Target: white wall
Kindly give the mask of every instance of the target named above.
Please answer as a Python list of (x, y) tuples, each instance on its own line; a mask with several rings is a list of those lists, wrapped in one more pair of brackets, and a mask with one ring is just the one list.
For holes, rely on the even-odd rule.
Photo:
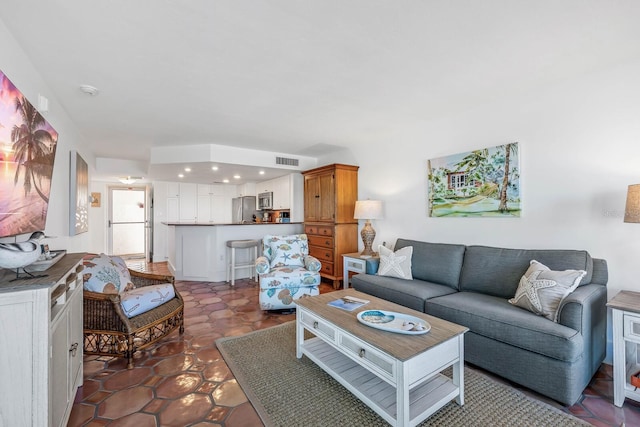
[[(640, 291), (640, 225), (623, 223), (627, 185), (640, 183), (640, 60), (559, 83), (538, 92), (522, 94), (436, 121), (415, 122), (413, 126), (397, 129), (397, 134), (385, 144), (352, 149), (359, 171), (359, 198), (382, 199), (385, 205), (385, 219), (372, 221), (377, 233), (375, 245), (386, 241), (388, 245), (399, 237), (436, 242), (492, 245), (516, 248), (546, 248), (587, 249), (593, 257), (606, 259), (609, 267), (608, 297), (612, 298), (621, 289)], [(427, 218), (427, 159), (515, 141), (520, 142), (521, 176), (523, 203), (522, 217), (517, 219), (479, 218)], [(320, 164), (340, 161), (343, 156), (323, 159)]]
[[(37, 107), (38, 94), (44, 95), (49, 101), (49, 111), (42, 114), (46, 120), (52, 125), (59, 135), (52, 181), (52, 185), (45, 232), (46, 236), (56, 236), (45, 240), (49, 245), (51, 249), (65, 249), (69, 252), (76, 252), (87, 251), (90, 239), (89, 233), (85, 233), (75, 236), (69, 236), (69, 182), (70, 150), (76, 150), (88, 164), (90, 176), (94, 169), (95, 159), (93, 153), (83, 146), (83, 138), (78, 132), (74, 125), (52, 93), (48, 88), (35, 68), (9, 32), (2, 21), (0, 23), (0, 68), (4, 73), (33, 105)], [(24, 236), (18, 236), (17, 241), (24, 240)]]

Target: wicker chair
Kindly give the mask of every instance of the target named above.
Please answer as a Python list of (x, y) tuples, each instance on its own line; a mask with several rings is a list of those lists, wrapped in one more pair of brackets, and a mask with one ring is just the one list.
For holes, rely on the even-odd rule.
[(90, 355), (101, 355), (127, 358), (127, 369), (133, 368), (133, 356), (136, 351), (143, 350), (178, 328), (181, 335), (184, 331), (184, 301), (175, 287), (173, 276), (167, 276), (145, 273), (129, 270), (133, 282), (137, 288), (156, 284), (169, 283), (174, 285), (175, 293), (175, 298), (151, 310), (131, 318), (126, 317), (120, 303), (120, 295), (99, 293), (84, 290), (84, 353)]

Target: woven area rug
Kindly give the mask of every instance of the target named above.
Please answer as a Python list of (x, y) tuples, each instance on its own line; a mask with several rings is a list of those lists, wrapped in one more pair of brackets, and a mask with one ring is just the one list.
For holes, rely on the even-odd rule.
[[(387, 422), (379, 416), (305, 356), (298, 360), (295, 355), (295, 321), (284, 324), (237, 337), (221, 338), (216, 341), (217, 346), (234, 375), (266, 426), (388, 426)], [(508, 386), (497, 382), (469, 368), (465, 368), (465, 404), (462, 408), (454, 402), (449, 403), (420, 425), (425, 426), (502, 426), (506, 427), (523, 426), (583, 426), (588, 424), (545, 403), (535, 400)]]

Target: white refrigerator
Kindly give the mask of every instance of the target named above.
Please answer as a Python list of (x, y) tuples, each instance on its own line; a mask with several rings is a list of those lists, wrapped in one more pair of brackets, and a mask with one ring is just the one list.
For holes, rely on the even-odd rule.
[(253, 216), (256, 211), (256, 197), (252, 196), (242, 196), (244, 197), (232, 198), (232, 223), (249, 223), (253, 222)]

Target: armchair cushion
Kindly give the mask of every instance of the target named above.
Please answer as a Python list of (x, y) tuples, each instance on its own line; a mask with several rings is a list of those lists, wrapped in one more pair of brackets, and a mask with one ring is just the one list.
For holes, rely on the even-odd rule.
[(312, 272), (316, 272), (320, 271), (321, 267), (321, 262), (316, 258), (312, 256), (309, 255), (304, 257), (304, 265), (306, 269)]
[(304, 256), (308, 254), (308, 247), (306, 235), (300, 233), (299, 235), (281, 236), (271, 236), (268, 240), (268, 248), (265, 246), (265, 254), (271, 260), (270, 264), (272, 268), (284, 266), (297, 266), (304, 267)]
[(85, 258), (83, 274), (84, 289), (94, 292), (103, 293), (117, 294), (134, 288), (129, 271), (123, 259), (119, 257), (106, 255), (102, 253), (91, 258)]
[(270, 265), (269, 261), (266, 257), (262, 256), (257, 258), (255, 264), (256, 272), (259, 274), (263, 274), (268, 273), (270, 269)]
[(120, 302), (125, 315), (130, 318), (146, 312), (163, 304), (168, 301), (172, 300), (175, 296), (174, 286), (170, 282), (165, 284), (153, 285), (137, 289), (133, 289), (122, 293)]

